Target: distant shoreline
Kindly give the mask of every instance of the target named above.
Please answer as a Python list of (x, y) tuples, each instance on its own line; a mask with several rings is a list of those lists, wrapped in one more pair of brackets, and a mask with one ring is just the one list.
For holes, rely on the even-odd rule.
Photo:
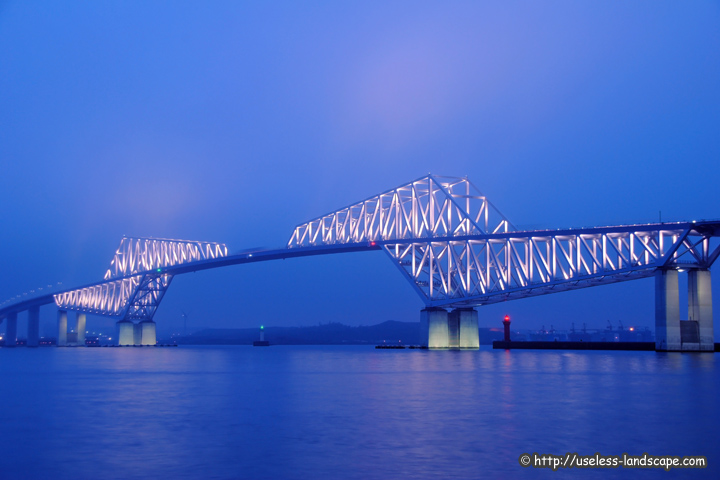
[[(264, 327), (265, 339), (269, 341), (271, 345), (371, 345), (386, 344), (421, 345), (420, 322), (403, 322), (390, 320), (375, 325), (354, 327), (335, 322), (326, 324), (303, 327)], [(244, 328), (242, 329), (205, 329), (190, 335), (173, 338), (172, 341), (180, 345), (252, 345), (259, 337), (260, 333), (258, 328)], [(502, 340), (502, 333), (499, 329), (479, 328), (480, 341), (481, 345), (492, 345), (493, 340)]]

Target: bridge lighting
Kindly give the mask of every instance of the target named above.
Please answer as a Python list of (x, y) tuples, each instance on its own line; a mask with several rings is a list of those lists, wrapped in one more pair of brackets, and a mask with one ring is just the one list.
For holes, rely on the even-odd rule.
[[(659, 268), (686, 271), (693, 268), (708, 269), (720, 254), (720, 246), (710, 251), (710, 239), (720, 237), (716, 232), (720, 221), (699, 221), (628, 226), (587, 227), (579, 229), (518, 231), (466, 178), (440, 177), (429, 175), (296, 227), (287, 245), (288, 249), (335, 245), (356, 248), (363, 244), (374, 247), (381, 241), (386, 252), (427, 303), (445, 307), (482, 305), (608, 283), (650, 277)], [(78, 289), (61, 291), (53, 296), (58, 307), (101, 315), (115, 316), (124, 313), (134, 320), (151, 319), (172, 279), (174, 266), (205, 260), (204, 268), (240, 263), (243, 255), (250, 259), (254, 254), (245, 252), (216, 263), (229, 254), (224, 244), (178, 240), (124, 237), (102, 282)], [(3, 306), (9, 302), (26, 302), (46, 292), (37, 287), (30, 293), (22, 293), (3, 303), (2, 315), (13, 308)], [(154, 276), (149, 272), (161, 273), (166, 266), (172, 272)], [(323, 249), (318, 249), (310, 254), (331, 253)], [(264, 250), (259, 249), (263, 261), (268, 258)], [(56, 282), (55, 291), (61, 290), (62, 282)]]

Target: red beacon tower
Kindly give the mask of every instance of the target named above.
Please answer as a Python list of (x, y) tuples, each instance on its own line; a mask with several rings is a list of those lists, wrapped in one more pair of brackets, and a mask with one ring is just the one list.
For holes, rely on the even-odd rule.
[(504, 328), (504, 341), (506, 342), (510, 342), (510, 319), (509, 315), (505, 315), (503, 322)]

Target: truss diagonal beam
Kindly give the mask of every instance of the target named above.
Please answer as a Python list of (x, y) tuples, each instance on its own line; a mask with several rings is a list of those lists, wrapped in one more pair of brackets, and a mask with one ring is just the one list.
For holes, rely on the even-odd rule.
[(466, 178), (446, 177), (429, 175), (409, 183), (297, 226), (287, 244), (288, 248), (294, 248), (308, 246), (422, 238), (441, 236), (470, 235), (492, 232), (507, 232), (514, 229), (510, 223)]
[[(399, 243), (392, 241), (379, 242), (429, 306), (452, 305), (480, 305), (506, 298), (510, 292), (516, 297), (541, 295), (569, 289), (646, 277), (659, 268), (708, 268), (719, 254), (701, 246), (708, 244), (709, 238), (685, 224), (651, 224), (593, 229), (558, 231), (512, 232), (500, 235), (493, 234), (438, 238)], [(422, 259), (419, 268), (408, 268), (419, 255)], [(646, 248), (649, 244), (659, 245), (657, 250)], [(466, 281), (472, 278), (478, 281)]]
[(216, 243), (144, 238), (123, 238), (104, 280), (96, 284), (34, 299), (25, 299), (0, 308), (0, 317), (54, 300), (61, 308), (132, 319), (149, 319), (154, 315), (174, 275), (230, 265), (314, 255), (383, 249), (428, 306), (471, 306), (648, 277), (658, 269), (708, 269), (720, 256), (720, 221), (679, 222), (556, 230), (519, 231), (465, 178), (429, 175), (297, 226), (285, 248), (228, 255), (226, 245)]
[(54, 295), (55, 304), (60, 308), (100, 315), (126, 318), (132, 320), (151, 320), (174, 276), (162, 271), (167, 268), (224, 258), (228, 255), (227, 247), (223, 244), (207, 242), (146, 238), (123, 237), (103, 281), (95, 285)]
[(123, 237), (119, 246), (104, 277), (105, 281), (147, 271), (203, 260), (219, 258), (227, 256), (228, 252), (226, 245), (218, 243), (178, 240), (146, 238)]
[(539, 295), (561, 290), (644, 277), (657, 268), (708, 268), (720, 254), (720, 248), (710, 251), (709, 238), (720, 235), (720, 222), (634, 225), (563, 230), (519, 231), (465, 178), (428, 175), (409, 183), (297, 226), (288, 243), (288, 248), (368, 242), (382, 246), (428, 306), (482, 304), (512, 295)]

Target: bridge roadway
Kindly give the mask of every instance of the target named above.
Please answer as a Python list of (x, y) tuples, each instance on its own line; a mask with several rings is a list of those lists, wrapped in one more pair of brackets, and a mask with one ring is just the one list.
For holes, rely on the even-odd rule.
[[(329, 245), (292, 248), (285, 248), (249, 251), (223, 257), (170, 266), (162, 268), (162, 274), (178, 275), (228, 266), (275, 260), (281, 260), (312, 256), (365, 251), (377, 251), (383, 249), (379, 242), (366, 242), (362, 244)], [(5, 319), (8, 315), (25, 311), (34, 307), (38, 307), (54, 303), (54, 296), (60, 294), (94, 286), (101, 282), (94, 283), (57, 290), (52, 293), (34, 297), (5, 307), (0, 309), (0, 322)], [(157, 269), (130, 274), (112, 279), (115, 281), (141, 275), (159, 273)]]
[[(338, 244), (246, 251), (222, 257), (163, 267), (160, 273), (174, 275), (189, 273), (234, 265), (321, 255), (382, 250), (386, 246), (398, 245), (399, 240), (392, 239), (343, 244)], [(694, 230), (709, 236), (720, 237), (720, 220), (715, 221), (681, 222), (578, 228), (517, 231), (486, 234), (429, 237), (412, 239), (412, 243), (425, 241), (437, 243), (475, 241), (500, 241), (541, 238), (628, 233), (643, 229), (658, 229), (663, 228), (674, 231), (685, 231)], [(51, 293), (34, 297), (0, 308), (0, 323), (10, 314), (53, 303), (55, 295), (95, 286), (102, 282), (93, 283), (56, 290)], [(615, 269), (607, 275), (601, 275), (603, 284), (622, 282), (653, 276), (658, 265), (652, 264), (643, 269)], [(486, 295), (483, 304), (487, 304), (523, 297), (533, 296), (532, 285), (519, 289), (505, 289), (495, 295)], [(563, 280), (544, 282), (536, 288), (556, 287), (552, 293), (585, 287), (594, 286), (588, 277), (585, 284)], [(157, 269), (143, 271), (139, 271), (111, 278), (115, 281), (147, 274), (157, 274)], [(451, 299), (446, 301), (428, 302), (429, 306), (461, 304), (456, 300)], [(707, 264), (713, 264), (720, 254), (720, 247), (709, 255)], [(551, 293), (546, 291), (537, 291), (535, 295)], [(686, 268), (694, 268), (693, 264), (689, 263)], [(612, 272), (613, 278), (606, 278)], [(675, 266), (682, 267), (683, 263)]]
[[(229, 255), (225, 244), (164, 239), (123, 237), (103, 281), (20, 300), (0, 308), (0, 320), (7, 319), (8, 337), (16, 338), (17, 313), (28, 310), (28, 344), (37, 343), (39, 307), (55, 302), (58, 307), (58, 344), (62, 344), (67, 328), (67, 311), (77, 311), (79, 331), (87, 313), (119, 318), (118, 327), (129, 335), (119, 341), (137, 344), (139, 330), (152, 330), (147, 344), (155, 344), (153, 316), (175, 275), (233, 265), (301, 257), (382, 249), (426, 305), (421, 314), (421, 334), (430, 348), (478, 348), (477, 307), (491, 303), (655, 276), (656, 349), (714, 351), (710, 268), (720, 255), (720, 220), (520, 231), (466, 178), (428, 175), (296, 226), (285, 248), (241, 252)], [(688, 321), (680, 321), (678, 278), (680, 272), (688, 272)]]

